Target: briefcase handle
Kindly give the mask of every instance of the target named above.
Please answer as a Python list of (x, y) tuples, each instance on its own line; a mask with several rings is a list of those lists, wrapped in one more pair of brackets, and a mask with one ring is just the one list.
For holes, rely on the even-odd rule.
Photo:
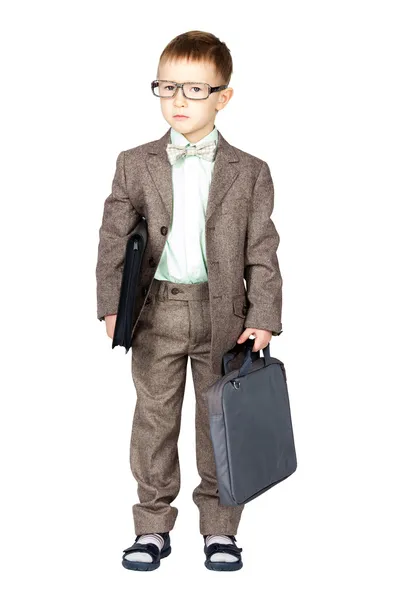
[[(245, 352), (244, 360), (240, 369), (239, 376), (246, 374), (250, 367), (251, 363), (260, 358), (260, 351), (253, 352), (252, 350), (254, 343), (255, 339), (248, 338), (244, 343), (239, 344), (237, 343), (232, 352), (226, 353), (223, 358), (224, 375), (230, 371), (229, 366), (229, 362), (233, 359), (240, 353)], [(264, 361), (266, 365), (266, 358), (270, 358), (270, 343), (263, 349)]]

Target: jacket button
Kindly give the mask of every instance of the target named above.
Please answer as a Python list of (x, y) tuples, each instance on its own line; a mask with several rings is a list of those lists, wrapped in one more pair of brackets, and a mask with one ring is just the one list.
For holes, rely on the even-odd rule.
[(171, 291), (171, 293), (175, 295), (179, 293), (179, 289), (176, 288), (172, 288)]
[(151, 267), (155, 267), (157, 263), (156, 262), (153, 258), (152, 256), (149, 260), (149, 264)]
[(147, 287), (144, 287), (142, 291), (142, 295), (145, 296), (146, 296), (148, 289)]
[(160, 230), (162, 234), (162, 235), (166, 235), (166, 234), (168, 230), (169, 229), (165, 226), (162, 226)]
[(245, 315), (247, 314), (247, 307), (245, 306), (243, 306), (242, 310), (242, 314)]
[(145, 305), (147, 305), (151, 303), (151, 301), (150, 297), (148, 297), (145, 302)]

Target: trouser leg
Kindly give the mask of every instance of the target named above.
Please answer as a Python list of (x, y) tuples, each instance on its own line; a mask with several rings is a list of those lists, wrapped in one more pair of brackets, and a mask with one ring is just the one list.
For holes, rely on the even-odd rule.
[(132, 427), (130, 450), (130, 462), (132, 473), (138, 484), (137, 489), (139, 500), (132, 508), (136, 536), (145, 533), (170, 531), (174, 526), (179, 510), (171, 504), (177, 496), (180, 488), (180, 470), (177, 444), (180, 430), (182, 404), (185, 388), (187, 364), (187, 307), (178, 303), (164, 303), (161, 290), (154, 281), (154, 292), (151, 296), (151, 304), (144, 309), (142, 317), (134, 333), (132, 352), (132, 374), (137, 394)]
[[(204, 535), (213, 534), (227, 534), (236, 535), (244, 505), (234, 506), (227, 506), (219, 504), (218, 487), (214, 455), (210, 432), (208, 405), (205, 395), (205, 390), (219, 379), (219, 375), (213, 373), (210, 367), (211, 329), (211, 321), (208, 299), (189, 300), (190, 347), (189, 351), (196, 401), (195, 421), (196, 439), (196, 457), (197, 467), (201, 480), (198, 486), (194, 489), (192, 497), (199, 510), (199, 521), (200, 533)], [(206, 284), (201, 284), (204, 288), (206, 291)], [(208, 293), (203, 294), (208, 298)]]

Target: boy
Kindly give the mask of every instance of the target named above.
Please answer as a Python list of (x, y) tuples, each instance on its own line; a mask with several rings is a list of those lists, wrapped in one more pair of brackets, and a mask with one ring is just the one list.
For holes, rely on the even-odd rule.
[(105, 201), (96, 268), (99, 320), (105, 320), (108, 336), (113, 338), (127, 240), (142, 216), (147, 219), (148, 243), (143, 257), (139, 295), (135, 309), (132, 348), (132, 373), (137, 395), (132, 427), (130, 459), (132, 472), (138, 484), (139, 503), (132, 506), (136, 537), (135, 543), (124, 551), (122, 566), (135, 570), (154, 570), (171, 551), (169, 532), (173, 529), (178, 511), (171, 503), (180, 490), (180, 472), (177, 446), (186, 377), (187, 360), (190, 355), (196, 399), (196, 460), (201, 482), (193, 491), (193, 500), (198, 507), (207, 568), (214, 570), (238, 570), (243, 564), (235, 536), (244, 506), (219, 505), (217, 480), (204, 391), (222, 376), (222, 357), (232, 347), (255, 335), (254, 351), (265, 348), (273, 335), (281, 334), (282, 282), (277, 256), (279, 236), (271, 219), (274, 199), (273, 184), (267, 163), (230, 145), (216, 128), (214, 122), (218, 111), (226, 107), (234, 91), (228, 87), (232, 71), (231, 55), (226, 45), (212, 34), (192, 31), (178, 36), (170, 42), (161, 55), (156, 80), (152, 82), (152, 93), (160, 99), (162, 114), (171, 127), (161, 138), (120, 153), (110, 196)]

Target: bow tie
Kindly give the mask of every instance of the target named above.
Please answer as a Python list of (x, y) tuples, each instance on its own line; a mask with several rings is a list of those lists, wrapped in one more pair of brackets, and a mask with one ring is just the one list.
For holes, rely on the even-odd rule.
[(216, 153), (217, 142), (215, 141), (208, 142), (199, 146), (181, 146), (170, 143), (168, 144), (166, 149), (169, 161), (171, 165), (174, 165), (176, 161), (183, 157), (190, 156), (197, 156), (204, 159), (209, 161), (213, 161)]

